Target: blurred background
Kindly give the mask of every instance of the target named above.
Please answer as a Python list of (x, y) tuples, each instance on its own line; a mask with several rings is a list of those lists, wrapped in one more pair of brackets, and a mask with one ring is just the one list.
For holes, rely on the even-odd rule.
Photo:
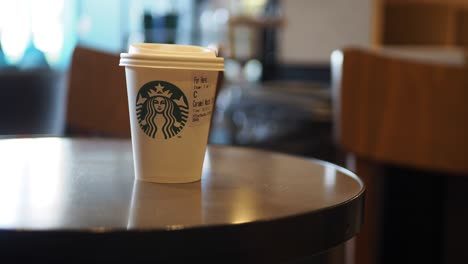
[(350, 46), (373, 47), (462, 47), (468, 43), (468, 13), (465, 8), (468, 4), (464, 0), (439, 1), (414, 0), (410, 1), (388, 0), (339, 0), (317, 1), (299, 0), (291, 1), (269, 0), (94, 0), (20, 0), (14, 1), (0, 0), (0, 86), (2, 90), (0, 118), (0, 135), (35, 134), (63, 135), (67, 128), (66, 117), (70, 69), (74, 47), (82, 47), (111, 54), (126, 51), (129, 43), (142, 42), (171, 43), (208, 46), (215, 45), (226, 60), (224, 81), (218, 98), (210, 141), (214, 143), (255, 146), (339, 162), (339, 158), (332, 141), (331, 71), (330, 56), (334, 50)]
[(226, 68), (224, 82), (219, 95), (210, 141), (214, 143), (256, 146), (332, 160), (335, 154), (331, 138), (330, 71), (330, 55), (333, 50), (348, 44), (367, 45), (371, 43), (371, 25), (373, 4), (371, 0), (292, 1), (266, 0), (133, 0), (105, 0), (101, 1), (81, 0), (48, 0), (40, 1), (20, 0), (16, 1), (0, 0), (0, 85), (3, 91), (0, 115), (0, 135), (35, 134), (63, 135), (67, 128), (66, 119), (68, 83), (74, 48), (81, 47), (112, 54), (126, 51), (129, 43), (140, 42), (175, 43), (207, 46), (215, 44), (226, 61)]
[(118, 66), (120, 52), (125, 52), (130, 43), (145, 42), (187, 44), (215, 47), (225, 59), (224, 79), (219, 88), (209, 141), (213, 144), (225, 144), (260, 148), (330, 161), (356, 171), (367, 183), (365, 226), (356, 245), (356, 263), (426, 263), (463, 263), (468, 257), (465, 248), (468, 231), (465, 225), (468, 220), (466, 187), (468, 170), (468, 125), (466, 48), (468, 44), (468, 0), (161, 0), (0, 0), (0, 137), (22, 137), (32, 135), (130, 137), (124, 70)]

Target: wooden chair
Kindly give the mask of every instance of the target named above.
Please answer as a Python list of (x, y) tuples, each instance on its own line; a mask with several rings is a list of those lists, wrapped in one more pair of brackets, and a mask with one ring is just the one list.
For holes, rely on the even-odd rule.
[(127, 98), (125, 72), (124, 68), (119, 66), (119, 55), (106, 53), (81, 47), (77, 47), (73, 54), (70, 74), (69, 85), (67, 120), (67, 133), (74, 135), (125, 137), (130, 137), (130, 129)]
[(468, 176), (468, 159), (468, 69), (460, 54), (461, 60), (437, 62), (441, 60), (420, 56), (415, 60), (404, 54), (374, 50), (351, 48), (335, 52), (332, 56), (332, 64), (336, 141), (348, 155), (347, 166), (365, 180), (367, 187), (364, 226), (355, 243), (355, 263), (461, 263), (468, 259), (468, 254), (465, 248), (468, 230), (465, 226), (468, 221)]

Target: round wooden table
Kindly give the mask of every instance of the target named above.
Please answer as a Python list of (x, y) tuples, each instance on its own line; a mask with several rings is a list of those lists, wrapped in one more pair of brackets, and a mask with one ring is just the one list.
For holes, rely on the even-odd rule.
[(42, 260), (77, 260), (85, 262), (96, 260), (164, 261), (168, 262), (201, 260), (206, 262), (275, 263), (301, 259), (321, 253), (343, 244), (358, 232), (362, 221), (364, 185), (360, 179), (351, 172), (329, 163), (282, 154), (251, 149), (223, 146), (209, 146), (207, 150), (202, 181), (186, 184), (158, 184), (135, 181), (130, 140), (49, 138), (0, 139), (0, 254), (2, 258)]

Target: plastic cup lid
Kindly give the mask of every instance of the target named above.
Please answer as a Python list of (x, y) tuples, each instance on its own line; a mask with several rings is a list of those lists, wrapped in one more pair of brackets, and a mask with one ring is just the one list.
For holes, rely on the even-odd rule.
[(130, 45), (128, 53), (121, 53), (119, 66), (136, 67), (163, 68), (184, 69), (207, 70), (224, 71), (224, 59), (216, 56), (215, 51), (204, 47), (185, 45), (163, 44), (142, 43)]

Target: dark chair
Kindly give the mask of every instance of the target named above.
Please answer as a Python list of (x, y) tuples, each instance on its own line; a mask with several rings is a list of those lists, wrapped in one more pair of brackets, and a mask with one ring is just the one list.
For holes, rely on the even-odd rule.
[(61, 136), (64, 131), (65, 107), (67, 90), (66, 83), (66, 75), (62, 72), (53, 71), (49, 69), (32, 69), (28, 70), (6, 69), (1, 69), (0, 74), (0, 136), (10, 137), (15, 136), (43, 135), (54, 136)]

